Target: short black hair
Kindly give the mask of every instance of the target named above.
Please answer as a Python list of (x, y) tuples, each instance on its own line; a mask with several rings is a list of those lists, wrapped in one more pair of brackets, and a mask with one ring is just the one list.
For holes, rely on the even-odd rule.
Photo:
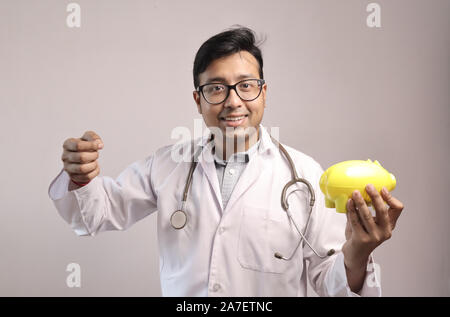
[(225, 31), (215, 35), (202, 44), (195, 57), (193, 69), (193, 77), (195, 90), (199, 85), (199, 74), (205, 71), (210, 64), (215, 60), (241, 51), (247, 51), (255, 57), (259, 64), (259, 75), (262, 80), (263, 78), (263, 60), (261, 51), (255, 42), (255, 32), (252, 30), (246, 27), (239, 26)]

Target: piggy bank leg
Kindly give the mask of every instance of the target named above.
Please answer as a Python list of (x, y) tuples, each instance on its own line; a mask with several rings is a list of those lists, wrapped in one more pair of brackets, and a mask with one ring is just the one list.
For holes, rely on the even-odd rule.
[(346, 195), (340, 195), (336, 200), (336, 211), (340, 213), (345, 213), (347, 212), (346, 207), (347, 202), (348, 198)]
[(330, 199), (325, 197), (325, 204), (326, 208), (335, 208), (335, 203), (332, 199), (331, 201)]

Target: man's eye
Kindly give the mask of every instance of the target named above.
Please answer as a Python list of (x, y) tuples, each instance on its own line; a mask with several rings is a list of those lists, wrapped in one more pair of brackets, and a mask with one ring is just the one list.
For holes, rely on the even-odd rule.
[(214, 94), (221, 93), (224, 89), (223, 85), (209, 85), (205, 87), (204, 91), (209, 94)]
[(220, 94), (224, 92), (225, 88), (223, 85), (214, 85), (209, 88), (211, 89), (208, 89), (208, 92), (211, 94)]
[(253, 88), (253, 85), (250, 83), (241, 83), (240, 85), (239, 83), (239, 88), (243, 90), (248, 90)]

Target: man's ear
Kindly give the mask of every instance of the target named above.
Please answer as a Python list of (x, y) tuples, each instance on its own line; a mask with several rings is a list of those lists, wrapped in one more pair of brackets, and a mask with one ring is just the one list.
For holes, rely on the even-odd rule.
[(266, 82), (263, 86), (262, 91), (264, 106), (264, 109), (267, 105), (266, 104), (266, 94), (267, 90), (267, 86)]
[(193, 91), (193, 97), (197, 105), (197, 109), (199, 114), (202, 114), (200, 100), (200, 95), (197, 91)]

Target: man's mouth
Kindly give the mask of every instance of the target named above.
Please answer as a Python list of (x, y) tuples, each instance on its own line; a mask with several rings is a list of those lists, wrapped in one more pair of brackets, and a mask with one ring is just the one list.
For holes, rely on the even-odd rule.
[(241, 120), (249, 115), (242, 115), (240, 116), (230, 116), (222, 118), (221, 118), (222, 120), (231, 121), (237, 121)]
[(231, 115), (224, 117), (220, 117), (220, 120), (225, 122), (227, 126), (234, 127), (236, 127), (242, 124), (248, 116), (248, 114), (244, 115)]

